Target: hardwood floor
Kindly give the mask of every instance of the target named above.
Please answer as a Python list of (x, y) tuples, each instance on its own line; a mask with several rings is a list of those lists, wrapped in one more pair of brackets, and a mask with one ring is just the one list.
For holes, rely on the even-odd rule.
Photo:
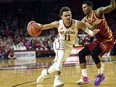
[[(36, 80), (37, 78), (40, 74), (42, 70), (42, 69), (46, 68), (47, 69), (52, 63), (53, 58), (37, 58), (36, 63), (30, 64), (21, 64), (18, 65), (14, 62), (17, 60), (0, 60), (0, 87), (52, 87), (53, 85), (54, 78), (54, 74), (48, 76), (48, 78), (46, 78), (42, 84), (36, 84)], [(96, 87), (93, 84), (94, 78), (95, 80), (95, 75), (97, 74), (97, 70), (95, 65), (93, 61), (91, 59), (86, 62), (88, 63), (87, 68), (88, 76), (90, 80), (90, 83), (85, 85), (78, 85), (74, 83), (81, 78), (81, 73), (79, 63), (74, 64), (70, 64), (64, 65), (61, 76), (62, 81), (66, 84), (62, 87)], [(112, 56), (109, 58), (102, 58), (103, 63), (104, 67), (104, 73), (106, 77), (105, 80), (97, 87), (116, 87), (116, 56)]]

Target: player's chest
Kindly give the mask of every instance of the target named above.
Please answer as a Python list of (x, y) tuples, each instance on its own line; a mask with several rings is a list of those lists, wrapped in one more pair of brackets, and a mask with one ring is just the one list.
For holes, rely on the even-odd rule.
[(75, 28), (67, 28), (69, 29), (65, 28), (60, 28), (59, 31), (60, 34), (76, 34), (76, 32), (77, 32)]

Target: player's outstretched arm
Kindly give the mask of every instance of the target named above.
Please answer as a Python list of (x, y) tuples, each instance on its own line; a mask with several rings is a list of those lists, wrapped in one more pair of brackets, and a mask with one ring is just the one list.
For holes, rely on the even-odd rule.
[(110, 5), (103, 7), (98, 8), (97, 11), (98, 13), (105, 14), (110, 12), (116, 8), (116, 4), (115, 0), (110, 0)]
[(79, 21), (77, 23), (77, 28), (80, 29), (81, 29), (85, 32), (91, 36), (93, 36), (97, 34), (100, 30), (98, 29), (94, 29), (93, 31), (88, 28), (86, 28), (85, 24), (83, 22)]
[[(40, 24), (43, 31), (44, 30), (55, 28), (58, 28), (59, 22), (58, 21), (54, 21), (54, 22), (47, 24)], [(38, 24), (39, 24), (39, 23), (38, 22)]]

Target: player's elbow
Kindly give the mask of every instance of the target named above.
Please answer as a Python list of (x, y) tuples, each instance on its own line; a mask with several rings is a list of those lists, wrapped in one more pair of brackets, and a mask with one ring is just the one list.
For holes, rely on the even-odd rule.
[(116, 8), (116, 6), (112, 5), (114, 6), (109, 6), (108, 10), (104, 13), (109, 13), (110, 12)]
[(116, 4), (114, 4), (110, 6), (113, 11), (116, 7)]

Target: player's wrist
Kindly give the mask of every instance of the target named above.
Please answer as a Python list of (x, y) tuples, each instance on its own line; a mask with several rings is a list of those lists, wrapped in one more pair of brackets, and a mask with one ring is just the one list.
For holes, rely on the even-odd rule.
[(94, 36), (94, 32), (88, 28), (86, 28), (85, 31), (87, 33), (91, 36)]

